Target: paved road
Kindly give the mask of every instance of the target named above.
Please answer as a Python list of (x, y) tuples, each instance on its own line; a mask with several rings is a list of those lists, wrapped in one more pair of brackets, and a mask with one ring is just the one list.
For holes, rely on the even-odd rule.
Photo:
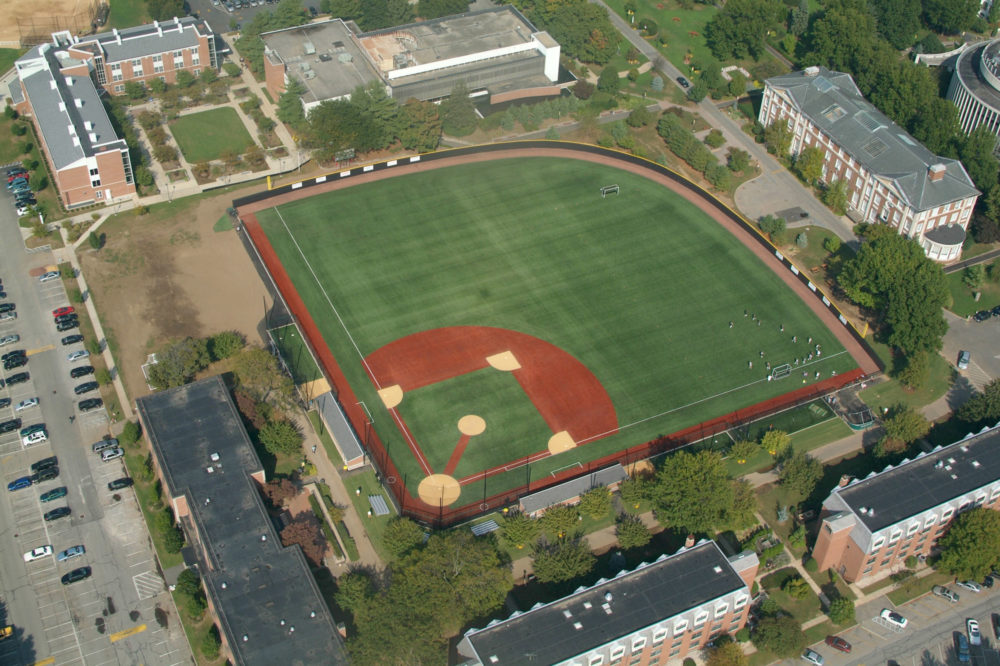
[[(0, 323), (0, 336), (17, 332), (22, 341), (3, 350), (18, 348), (28, 350), (30, 381), (0, 390), (0, 397), (9, 397), (14, 405), (28, 396), (41, 398), (39, 406), (20, 413), (24, 425), (46, 423), (50, 440), (23, 449), (17, 432), (0, 435), (0, 484), (28, 474), (31, 463), (54, 454), (59, 458), (60, 478), (11, 493), (0, 487), (0, 593), (7, 622), (16, 628), (15, 639), (0, 643), (0, 664), (31, 664), (39, 661), (60, 664), (173, 664), (190, 662), (191, 655), (171, 601), (155, 564), (145, 526), (131, 490), (120, 494), (117, 501), (105, 484), (125, 474), (121, 461), (103, 463), (89, 451), (90, 444), (109, 431), (105, 411), (79, 415), (72, 388), (83, 380), (70, 378), (66, 354), (80, 346), (63, 347), (51, 321), (51, 309), (69, 303), (60, 279), (42, 284), (35, 276), (53, 264), (50, 252), (25, 254), (15, 218), (5, 194), (0, 194), (0, 273), (9, 301), (17, 303), (17, 320)], [(51, 557), (25, 564), (22, 554), (40, 545), (51, 545), (56, 552), (75, 545), (85, 545), (86, 555), (60, 564)], [(66, 587), (60, 583), (60, 576), (79, 565), (93, 567), (93, 577)], [(59, 486), (67, 487), (67, 496), (45, 505), (39, 502), (39, 494)], [(72, 515), (49, 523), (42, 520), (42, 512), (60, 506), (69, 506)], [(166, 611), (167, 630), (156, 623), (156, 606)], [(0, 408), (0, 421), (13, 417), (12, 407)], [(138, 632), (127, 637), (119, 632)]]
[(981, 390), (986, 383), (996, 378), (1000, 378), (1000, 347), (997, 343), (1000, 338), (1000, 318), (995, 317), (983, 322), (976, 322), (971, 319), (967, 320), (945, 310), (944, 315), (949, 328), (944, 338), (942, 353), (948, 362), (955, 366), (960, 349), (971, 351), (971, 361), (968, 369), (959, 372), (965, 378), (976, 388)]
[(1000, 249), (996, 249), (985, 253), (950, 265), (944, 268), (944, 272), (950, 274), (964, 269), (970, 266), (988, 262), (995, 258), (1000, 257)]

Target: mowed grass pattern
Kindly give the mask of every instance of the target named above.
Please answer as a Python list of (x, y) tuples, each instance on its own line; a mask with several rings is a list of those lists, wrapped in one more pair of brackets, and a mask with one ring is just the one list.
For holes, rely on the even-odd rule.
[(183, 116), (169, 124), (170, 130), (177, 142), (186, 160), (192, 164), (219, 159), (227, 150), (239, 155), (243, 153), (253, 142), (235, 110), (229, 107), (225, 107)]
[[(434, 327), (480, 325), (514, 329), (549, 341), (581, 360), (602, 383), (615, 405), (622, 432), (532, 465), (532, 478), (578, 461), (585, 462), (801, 387), (801, 372), (778, 382), (766, 382), (765, 362), (789, 363), (808, 354), (806, 339), (822, 345), (823, 356), (809, 369), (827, 376), (854, 368), (855, 363), (807, 306), (741, 243), (684, 199), (650, 180), (607, 166), (554, 157), (497, 160), (399, 177), (312, 197), (260, 212), (257, 216), (357, 394), (375, 412), (375, 426), (411, 489), (423, 477), (378, 399), (359, 358), (396, 339)], [(486, 493), (498, 492), (524, 482), (524, 472), (510, 477), (489, 479)], [(483, 465), (505, 464), (517, 457), (501, 447)], [(619, 183), (622, 194), (601, 199), (600, 186)], [(761, 326), (744, 315), (745, 309), (761, 318)]]

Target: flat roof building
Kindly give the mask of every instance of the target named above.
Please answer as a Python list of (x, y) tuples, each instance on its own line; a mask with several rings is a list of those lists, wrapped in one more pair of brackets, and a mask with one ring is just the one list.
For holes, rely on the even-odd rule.
[(306, 112), (321, 102), (349, 98), (355, 87), (377, 81), (385, 85), (388, 94), (402, 103), (409, 99), (432, 100), (446, 97), (457, 83), (464, 82), (472, 93), (489, 93), (495, 101), (523, 96), (558, 93), (560, 47), (547, 33), (538, 31), (514, 7), (504, 6), (368, 32), (358, 32), (352, 24), (336, 19), (261, 34), (265, 44), (265, 72), (268, 89), (274, 97), (284, 92), (288, 77), (298, 78), (308, 89), (302, 100)]
[(917, 240), (932, 260), (951, 261), (959, 258), (974, 205), (979, 193), (960, 161), (935, 155), (863, 98), (850, 75), (817, 67), (809, 67), (803, 70), (767, 79), (758, 120), (766, 127), (784, 118), (792, 133), (791, 154), (796, 155), (809, 146), (819, 148), (824, 152), (823, 182), (841, 181), (847, 185), (848, 213), (858, 221), (891, 225), (901, 234)]
[(464, 664), (484, 665), (636, 663), (661, 664), (682, 659), (723, 633), (734, 634), (745, 625), (751, 597), (749, 592), (760, 562), (752, 551), (727, 558), (714, 541), (703, 542), (620, 574), (548, 604), (541, 604), (481, 629), (468, 630), (457, 647)]
[(1000, 136), (1000, 39), (975, 45), (965, 50), (958, 57), (946, 97), (957, 106), (959, 111), (959, 122), (963, 131), (967, 134), (984, 124), (992, 134)]
[(940, 447), (860, 480), (846, 480), (824, 500), (821, 526), (813, 554), (821, 570), (833, 569), (850, 582), (886, 575), (909, 556), (926, 556), (957, 514), (978, 505), (1000, 510), (1000, 427), (994, 427), (945, 447)]
[(263, 504), (257, 485), (265, 481), (264, 471), (222, 378), (217, 376), (137, 399), (138, 413), (169, 502), (196, 551), (211, 610), (217, 618), (226, 654), (234, 664), (270, 666), (277, 664), (300, 665), (348, 663), (342, 640), (299, 547), (283, 547)]

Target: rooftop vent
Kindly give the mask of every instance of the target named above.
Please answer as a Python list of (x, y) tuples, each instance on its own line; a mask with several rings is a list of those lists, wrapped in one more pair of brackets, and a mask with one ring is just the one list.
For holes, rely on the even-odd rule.
[(974, 468), (977, 468), (981, 466), (981, 463), (977, 460), (973, 460), (972, 463), (971, 463)]
[(220, 585), (222, 589), (227, 589), (228, 585), (227, 582), (223, 581)]
[(969, 449), (968, 448), (967, 446), (963, 444), (963, 445), (960, 446), (960, 450), (967, 453)]
[(353, 61), (353, 56), (349, 53), (343, 52), (338, 54), (338, 61), (343, 64), (349, 63)]
[(209, 474), (214, 473), (215, 470), (213, 466), (209, 466), (205, 468), (207, 469), (206, 470)]
[(88, 133), (88, 135), (91, 142), (93, 143), (97, 142), (97, 134), (93, 132)]
[(568, 619), (572, 617), (572, 613), (569, 609), (565, 609), (563, 612), (564, 617)]
[(68, 76), (65, 78), (67, 85), (73, 86), (74, 82), (74, 78), (72, 76)]
[(803, 72), (805, 76), (816, 76), (819, 74), (820, 70), (818, 66), (811, 66), (804, 68)]
[(583, 604), (584, 608), (589, 610), (590, 609), (594, 606), (593, 605), (590, 601), (585, 601)]
[(946, 171), (946, 165), (939, 163), (930, 166), (928, 170), (928, 174), (930, 182), (936, 182), (943, 179)]
[(218, 462), (220, 459), (220, 455), (217, 453), (214, 453), (210, 454), (210, 460), (214, 462)]
[(609, 602), (613, 600), (613, 596), (611, 592), (606, 592), (604, 596), (605, 601)]
[(721, 567), (717, 565), (714, 568), (714, 572), (717, 574), (721, 574), (723, 571)]
[(310, 618), (314, 618), (316, 617), (316, 613), (315, 611), (311, 611), (310, 614)]
[(867, 515), (868, 511), (868, 508), (863, 506), (859, 508), (859, 512), (863, 515)]
[(949, 457), (946, 461), (950, 464), (954, 464), (956, 461), (953, 457)]
[(267, 540), (267, 536), (265, 535), (261, 535), (261, 539), (260, 537), (261, 542), (266, 542)]
[(88, 120), (84, 122), (85, 129), (90, 130), (94, 129), (93, 122)]
[(578, 622), (575, 622), (573, 625), (576, 630), (582, 630), (583, 626), (582, 623)]
[(279, 623), (280, 623), (281, 626), (285, 626), (286, 622), (284, 619), (280, 619)]
[(934, 466), (936, 469), (940, 469), (944, 467), (944, 463), (942, 460), (938, 460), (935, 464)]
[(838, 484), (839, 487), (845, 487), (851, 483), (852, 477), (849, 475), (845, 474), (842, 475)]
[(956, 474), (952, 474), (950, 475), (953, 480), (957, 480), (958, 476)]
[(242, 641), (245, 642), (247, 642), (249, 638), (247, 634), (244, 634), (242, 637)]
[(499, 662), (499, 658), (495, 655), (491, 655), (489, 658), (490, 663), (495, 664)]
[(74, 104), (76, 108), (81, 108), (83, 107), (83, 103), (81, 99), (79, 98), (74, 98)]
[(606, 603), (602, 605), (603, 610), (604, 608), (605, 613), (609, 615), (613, 612), (611, 608), (610, 604)]
[(312, 42), (307, 41), (303, 43), (303, 50), (305, 55), (313, 55), (316, 53), (316, 49)]

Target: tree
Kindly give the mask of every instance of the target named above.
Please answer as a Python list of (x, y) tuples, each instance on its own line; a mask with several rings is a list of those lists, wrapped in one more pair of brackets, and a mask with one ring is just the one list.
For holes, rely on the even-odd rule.
[(821, 181), (823, 174), (823, 168), (826, 157), (825, 151), (821, 148), (813, 146), (806, 146), (798, 155), (795, 161), (795, 167), (801, 178), (811, 185)]
[(146, 5), (146, 9), (151, 20), (162, 21), (167, 20), (177, 16), (185, 16), (184, 5), (183, 0), (147, 0)]
[(971, 132), (959, 148), (959, 156), (969, 175), (978, 189), (984, 192), (988, 192), (997, 185), (998, 175), (1000, 171), (1000, 166), (993, 152), (996, 146), (997, 138), (986, 125), (981, 125)]
[(725, 143), (725, 139), (721, 131), (717, 129), (712, 129), (706, 136), (703, 142), (712, 148), (719, 148)]
[(626, 123), (631, 127), (636, 128), (643, 127), (649, 124), (654, 118), (653, 114), (644, 106), (640, 106), (631, 112), (626, 119)]
[(172, 146), (165, 144), (155, 145), (153, 149), (153, 156), (159, 163), (167, 163), (177, 161), (177, 150)]
[(620, 516), (616, 524), (616, 534), (620, 547), (626, 550), (644, 546), (653, 538), (648, 527), (644, 524), (640, 518), (627, 514)]
[(722, 61), (752, 57), (756, 60), (764, 53), (766, 46), (765, 39), (769, 30), (775, 27), (786, 14), (783, 3), (776, 0), (729, 0), (705, 27), (705, 38), (715, 57)]
[(598, 65), (605, 65), (617, 52), (622, 37), (609, 20), (607, 10), (603, 7), (591, 4), (585, 0), (564, 0), (560, 2), (543, 3), (539, 2), (526, 2), (521, 5), (530, 20), (541, 30), (545, 30), (560, 44), (562, 51), (567, 57)]
[(286, 501), (296, 496), (299, 491), (296, 485), (288, 477), (277, 477), (260, 486), (261, 492), (271, 505), (273, 507), (280, 508), (284, 505)]
[(602, 518), (607, 515), (611, 508), (611, 497), (610, 492), (605, 486), (598, 486), (582, 494), (578, 510), (596, 520)]
[(303, 437), (294, 424), (286, 420), (275, 420), (267, 423), (261, 428), (258, 435), (261, 443), (269, 453), (275, 454), (282, 453), (288, 455), (294, 455), (300, 452)]
[(791, 447), (791, 438), (786, 432), (772, 429), (767, 431), (763, 436), (761, 440), (761, 446), (773, 457), (780, 457)]
[(334, 18), (340, 18), (346, 20), (357, 18), (361, 13), (361, 0), (322, 0), (320, 4), (320, 10), (324, 13), (330, 14)]
[(185, 384), (192, 380), (195, 374), (208, 366), (211, 361), (205, 339), (188, 338), (162, 347), (157, 353), (157, 363), (151, 366), (149, 370), (149, 380), (152, 385), (161, 389), (171, 388)]
[(962, 579), (980, 580), (1000, 562), (1000, 512), (981, 507), (977, 507), (960, 514), (955, 518), (947, 532), (939, 541), (941, 555), (937, 565), (938, 569)]
[(125, 94), (129, 99), (136, 100), (143, 98), (146, 94), (146, 90), (142, 81), (126, 81), (124, 85), (124, 90)]
[(909, 444), (927, 435), (931, 427), (931, 423), (918, 411), (908, 406), (897, 408), (891, 416), (883, 422), (883, 429), (886, 437), (897, 440), (905, 444)]
[(774, 240), (786, 229), (786, 221), (780, 217), (772, 215), (765, 215), (758, 220), (758, 225), (763, 233), (767, 234), (770, 239)]
[(833, 211), (836, 215), (845, 215), (848, 204), (848, 191), (847, 182), (842, 179), (834, 179), (824, 189), (821, 196), (823, 203)]
[(578, 539), (558, 540), (551, 544), (540, 545), (536, 547), (534, 554), (533, 569), (538, 580), (544, 583), (557, 583), (574, 579), (590, 573), (596, 564), (596, 558), (584, 541)]
[(560, 505), (548, 508), (542, 516), (539, 521), (540, 528), (554, 539), (563, 539), (567, 538), (575, 531), (579, 518), (578, 508), (564, 505)]
[(963, 136), (959, 121), (957, 107), (949, 100), (938, 97), (932, 97), (924, 103), (920, 113), (914, 116), (910, 126), (912, 135), (934, 153), (939, 154), (952, 155), (956, 152), (955, 144), (962, 142), (958, 139)]
[(649, 483), (645, 477), (639, 476), (631, 476), (620, 483), (618, 491), (626, 510), (630, 512), (639, 509), (641, 502), (647, 498), (649, 489)]
[(694, 454), (682, 451), (666, 457), (657, 478), (657, 483), (651, 490), (650, 496), (655, 506), (661, 523), (667, 526), (692, 533), (704, 533), (726, 523), (733, 507), (734, 491), (721, 455), (712, 451), (701, 451)]
[(783, 158), (787, 156), (791, 147), (793, 135), (788, 123), (787, 119), (782, 118), (774, 121), (765, 128), (764, 135), (765, 146), (769, 152)]
[(408, 518), (399, 515), (388, 522), (383, 533), (383, 544), (394, 558), (399, 558), (422, 544), (425, 537), (424, 529), (415, 522)]
[(234, 365), (234, 372), (239, 386), (260, 402), (272, 402), (277, 405), (286, 405), (291, 403), (294, 392), (294, 385), (291, 379), (280, 368), (276, 358), (266, 350), (259, 348), (250, 348), (242, 351), (236, 358)]
[(986, 267), (982, 264), (977, 264), (966, 268), (963, 272), (962, 279), (963, 283), (971, 289), (976, 290), (982, 286), (986, 278)]
[(407, 149), (423, 152), (434, 150), (439, 144), (441, 133), (441, 121), (438, 110), (438, 106), (430, 102), (426, 102), (410, 99), (400, 108), (399, 121), (399, 139), (402, 146)]
[(454, 86), (448, 99), (439, 105), (439, 111), (442, 121), (442, 129), (444, 133), (455, 136), (466, 136), (476, 129), (476, 116), (474, 104), (469, 95), (468, 89), (464, 83), (459, 83)]
[(782, 463), (782, 468), (778, 478), (783, 486), (790, 489), (803, 499), (810, 496), (823, 476), (823, 466), (819, 461), (803, 452), (799, 451), (794, 453)]
[(540, 532), (540, 526), (538, 521), (525, 514), (518, 511), (514, 511), (507, 514), (503, 519), (500, 526), (500, 537), (508, 544), (518, 549), (522, 549), (533, 542)]
[(190, 617), (195, 618), (200, 617), (207, 607), (206, 597), (202, 586), (200, 577), (195, 569), (185, 568), (179, 573), (174, 588), (174, 592), (185, 600), (183, 607), (187, 610)]
[(279, 96), (278, 103), (277, 116), (280, 121), (290, 125), (297, 125), (305, 120), (305, 115), (301, 101), (301, 97), (306, 91), (304, 84), (295, 77), (289, 76), (285, 87), (285, 91)]
[(279, 536), (283, 545), (287, 547), (294, 544), (300, 546), (304, 555), (311, 566), (316, 567), (320, 566), (328, 548), (328, 543), (323, 533), (319, 521), (311, 511), (298, 514), (282, 529)]
[(239, 352), (245, 347), (245, 341), (241, 333), (234, 331), (223, 331), (209, 338), (209, 352), (212, 359), (216, 361), (232, 357)]
[(748, 666), (749, 660), (740, 647), (738, 643), (730, 641), (720, 643), (717, 639), (716, 645), (708, 650), (707, 657), (705, 663), (706, 666)]
[(708, 94), (708, 87), (704, 81), (700, 79), (696, 79), (688, 89), (686, 95), (689, 100), (697, 104), (701, 102)]
[(845, 597), (839, 597), (832, 600), (827, 612), (832, 622), (838, 625), (845, 626), (855, 623), (855, 605), (852, 599)]
[(406, 0), (364, 0), (361, 4), (361, 12), (357, 19), (359, 25), (364, 31), (369, 31), (407, 24), (413, 20), (413, 9)]
[(598, 78), (597, 87), (598, 90), (613, 95), (619, 91), (620, 81), (617, 69), (612, 65), (607, 65), (602, 70)]
[(897, 50), (902, 50), (912, 45), (917, 34), (921, 28), (920, 17), (922, 9), (920, 0), (872, 0), (869, 4), (877, 22), (879, 33)]
[(727, 152), (727, 165), (730, 170), (734, 172), (744, 172), (750, 165), (750, 156), (748, 152), (738, 148), (730, 147)]
[(805, 636), (798, 621), (788, 615), (778, 616), (769, 616), (761, 619), (752, 637), (753, 643), (759, 648), (764, 648), (779, 657), (788, 658), (795, 656), (801, 652), (805, 645)]
[(756, 453), (760, 450), (759, 445), (755, 442), (747, 440), (737, 440), (730, 449), (729, 453), (729, 457), (735, 460), (739, 464), (744, 464)]
[(421, 18), (428, 19), (432, 19), (466, 12), (469, 8), (469, 4), (468, 0), (419, 0), (417, 7), (417, 13)]
[(979, 0), (923, 0), (924, 19), (928, 26), (939, 32), (947, 34), (954, 34), (969, 29), (975, 19), (980, 8)]
[(218, 658), (221, 646), (221, 639), (219, 633), (218, 627), (213, 623), (208, 629), (203, 636), (199, 647), (202, 654), (207, 660), (212, 661)]
[(176, 75), (176, 84), (178, 88), (183, 89), (190, 88), (195, 83), (196, 79), (190, 71), (186, 70), (179, 70)]
[(212, 67), (207, 67), (201, 71), (198, 78), (203, 84), (207, 86), (211, 84), (217, 80), (218, 76), (217, 72)]
[(981, 392), (976, 392), (958, 411), (957, 415), (964, 423), (979, 425), (993, 425), (1000, 421), (1000, 379), (995, 379), (985, 385)]
[(136, 443), (141, 436), (141, 431), (138, 423), (133, 421), (126, 421), (124, 425), (121, 433), (118, 437), (119, 441), (124, 447), (128, 447)]

